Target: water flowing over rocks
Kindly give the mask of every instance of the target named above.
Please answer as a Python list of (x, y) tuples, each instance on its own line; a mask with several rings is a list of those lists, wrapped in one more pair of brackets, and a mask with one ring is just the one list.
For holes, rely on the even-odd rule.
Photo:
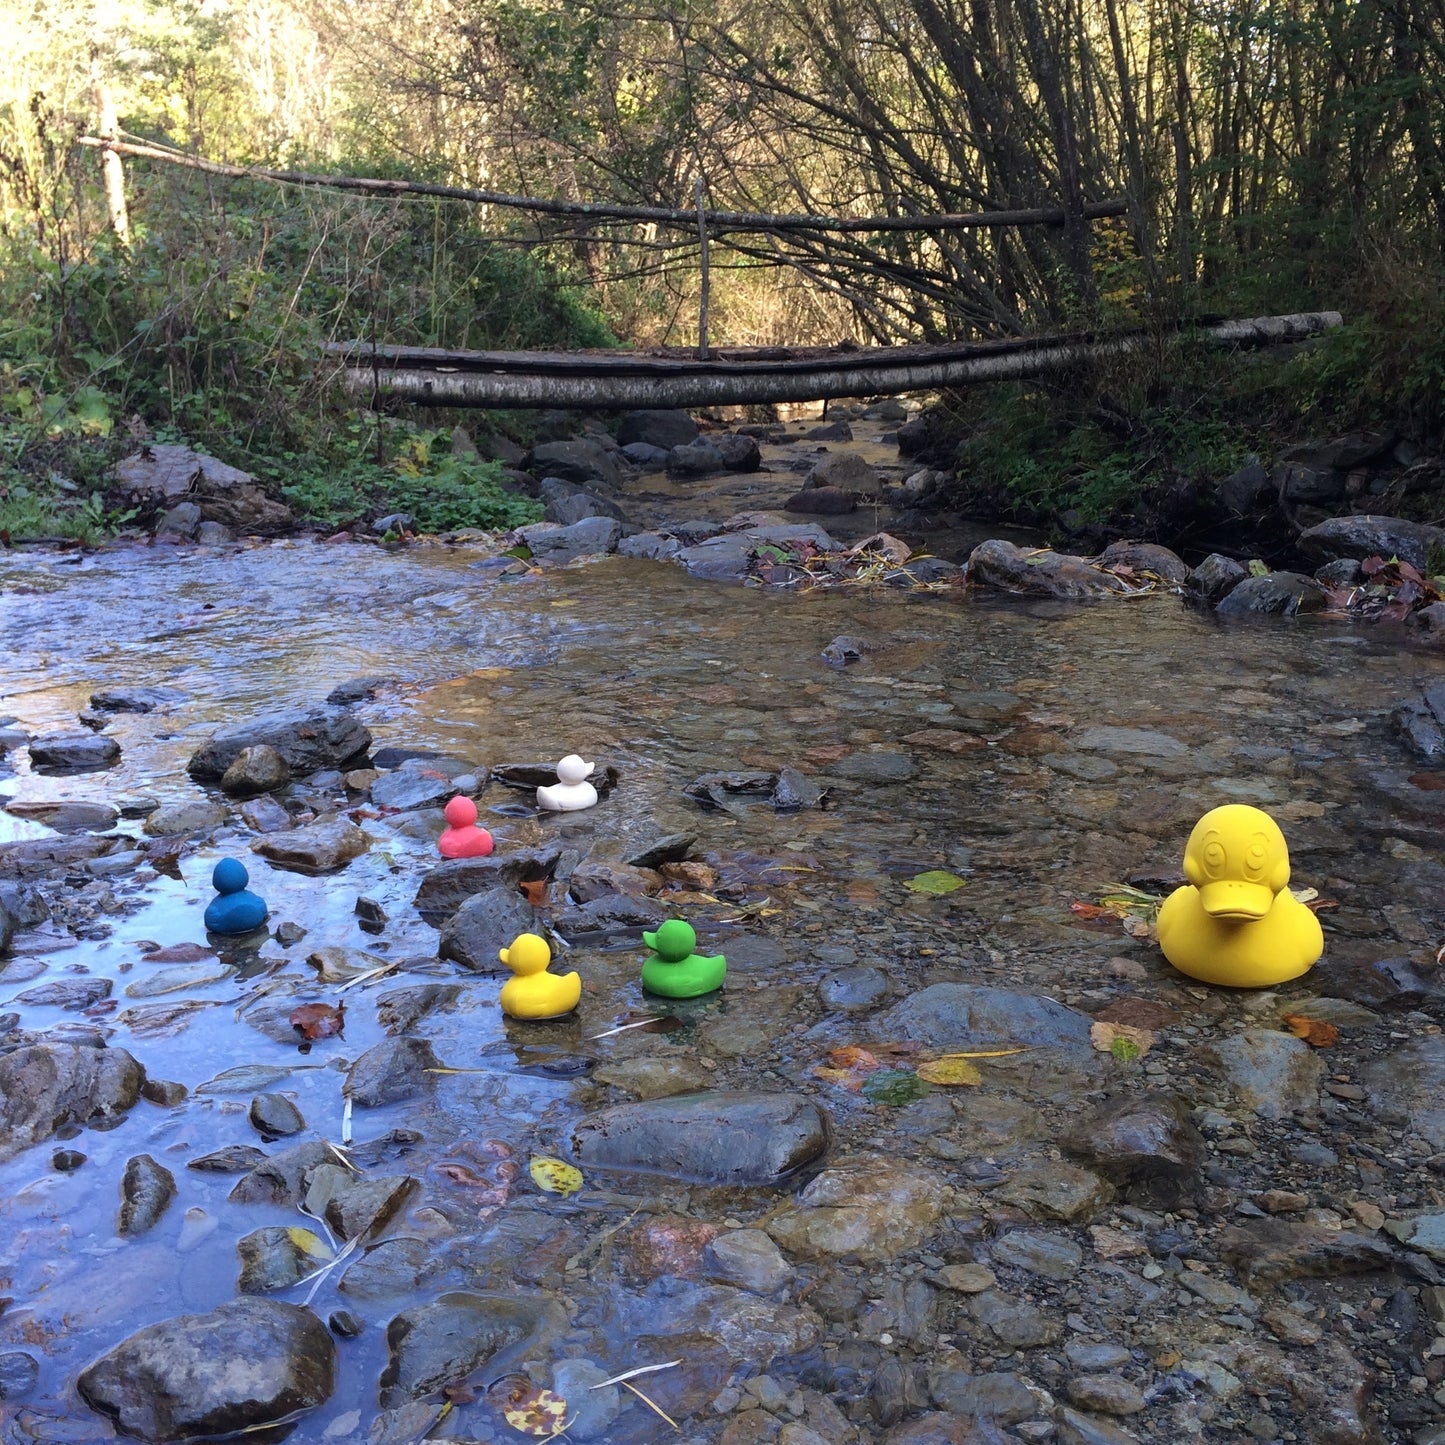
[(813, 1101), (794, 1095), (711, 1092), (652, 1102), (620, 1105), (582, 1119), (571, 1136), (577, 1157), (584, 1166), (660, 1174), (708, 1184), (777, 1185), (821, 1157), (829, 1145), (830, 1129), (826, 1113)]
[(368, 835), (352, 823), (332, 820), (297, 829), (267, 834), (252, 844), (253, 850), (278, 867), (311, 873), (336, 872), (371, 847)]
[(280, 755), (293, 775), (303, 777), (324, 768), (343, 768), (364, 755), (372, 742), (371, 732), (347, 708), (325, 707), (310, 711), (265, 716), (217, 734), (191, 757), (186, 769), (196, 781), (219, 783), (244, 750), (265, 745)]
[(136, 1332), (81, 1374), (77, 1384), (88, 1405), (111, 1418), (122, 1432), (149, 1442), (165, 1442), (230, 1433), (282, 1419), (325, 1403), (334, 1388), (336, 1353), (331, 1338), (317, 1316), (293, 1304), (244, 1297), (224, 1304), (206, 1314), (182, 1315)]
[(124, 1049), (46, 1043), (20, 1049), (0, 1056), (0, 1162), (70, 1126), (86, 1124), (93, 1119), (110, 1119), (128, 1110), (137, 1102), (145, 1076), (142, 1066)]

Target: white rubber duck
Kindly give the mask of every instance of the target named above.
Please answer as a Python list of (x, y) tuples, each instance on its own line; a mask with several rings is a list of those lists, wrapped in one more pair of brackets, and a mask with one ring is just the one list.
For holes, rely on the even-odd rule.
[(595, 787), (586, 780), (592, 771), (593, 764), (583, 760), (579, 755), (571, 754), (560, 760), (556, 769), (559, 781), (557, 785), (539, 787), (537, 791), (538, 806), (547, 811), (577, 811), (592, 807), (599, 801)]

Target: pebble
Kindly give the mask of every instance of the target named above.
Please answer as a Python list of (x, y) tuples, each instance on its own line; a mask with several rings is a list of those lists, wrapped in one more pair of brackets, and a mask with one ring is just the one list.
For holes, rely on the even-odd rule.
[(939, 1282), (948, 1289), (965, 1294), (977, 1294), (994, 1287), (997, 1281), (993, 1272), (984, 1265), (964, 1263), (946, 1266), (938, 1271)]
[(1069, 1395), (1073, 1402), (1083, 1408), (1115, 1416), (1137, 1414), (1145, 1408), (1146, 1402), (1141, 1391), (1121, 1375), (1111, 1373), (1082, 1375), (1069, 1382)]

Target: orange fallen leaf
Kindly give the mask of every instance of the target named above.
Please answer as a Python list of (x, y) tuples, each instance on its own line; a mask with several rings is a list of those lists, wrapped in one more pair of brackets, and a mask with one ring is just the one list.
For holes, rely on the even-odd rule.
[(1325, 1020), (1314, 1019), (1302, 1014), (1288, 1014), (1282, 1016), (1282, 1021), (1295, 1037), (1301, 1039), (1314, 1048), (1329, 1048), (1339, 1040), (1339, 1029)]
[(519, 891), (532, 907), (541, 908), (546, 902), (547, 881), (543, 879), (518, 882)]
[(290, 1025), (306, 1040), (314, 1041), (340, 1035), (344, 1027), (344, 1004), (309, 1003), (297, 1007), (289, 1016)]

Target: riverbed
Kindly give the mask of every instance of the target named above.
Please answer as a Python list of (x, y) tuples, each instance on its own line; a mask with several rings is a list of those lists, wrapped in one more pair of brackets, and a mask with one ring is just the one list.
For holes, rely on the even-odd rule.
[[(1406, 1048), (1428, 1070), (1440, 1035), (1434, 998), (1381, 1002), (1349, 987), (1374, 959), (1405, 958), (1430, 982), (1445, 923), (1441, 791), (1390, 729), (1390, 708), (1445, 674), (1445, 661), (1393, 637), (1318, 621), (1221, 623), (1162, 593), (1085, 606), (854, 589), (786, 593), (698, 582), (670, 564), (618, 559), (547, 573), (499, 575), (482, 547), (372, 547), (295, 540), (222, 549), (131, 547), (0, 559), (0, 622), (6, 657), (0, 709), (32, 736), (67, 731), (100, 687), (168, 686), (176, 701), (108, 722), (122, 758), (105, 772), (45, 777), (13, 750), (6, 800), (175, 803), (222, 796), (189, 780), (185, 763), (214, 732), (264, 713), (315, 706), (347, 678), (378, 680), (355, 711), (382, 747), (432, 752), (485, 768), (582, 754), (619, 778), (595, 810), (538, 817), (495, 782), (478, 799), (500, 855), (559, 843), (588, 864), (619, 864), (668, 834), (696, 839), (659, 900), (730, 961), (724, 992), (679, 1008), (669, 1032), (603, 1033), (658, 1005), (640, 992), (641, 937), (625, 933), (565, 950), (585, 987), (579, 1012), (555, 1024), (508, 1023), (495, 1004), (502, 977), (446, 962), (411, 900), (436, 859), (434, 811), (383, 812), (354, 788), (294, 783), (280, 799), (296, 818), (346, 817), (369, 836), (367, 852), (321, 878), (267, 865), (238, 809), (183, 844), (171, 875), (143, 856), (111, 869), (103, 856), (41, 880), (53, 913), (0, 969), (0, 1009), (31, 1034), (102, 1036), (187, 1097), (135, 1105), (110, 1127), (34, 1145), (0, 1167), (0, 1350), (31, 1355), (39, 1378), (0, 1406), (9, 1439), (95, 1439), (110, 1429), (76, 1394), (77, 1373), (140, 1327), (235, 1297), (238, 1238), (263, 1226), (308, 1224), (295, 1207), (229, 1201), (235, 1177), (185, 1167), (224, 1144), (264, 1146), (246, 1112), (254, 1092), (282, 1092), (305, 1118), (304, 1138), (343, 1144), (347, 1064), (387, 1037), (375, 1000), (411, 984), (460, 984), (454, 1001), (413, 1023), (444, 1066), (414, 1098), (349, 1112), (362, 1170), (419, 1184), (379, 1237), (423, 1240), (407, 1268), (347, 1292), (344, 1264), (323, 1277), (311, 1306), (323, 1320), (342, 1308), (363, 1328), (340, 1343), (335, 1391), (297, 1423), (291, 1439), (519, 1439), (485, 1397), (378, 1416), (388, 1320), (457, 1289), (545, 1299), (563, 1322), (511, 1368), (545, 1384), (556, 1360), (585, 1357), (610, 1376), (664, 1357), (683, 1363), (634, 1382), (681, 1424), (681, 1437), (626, 1388), (601, 1440), (846, 1440), (1409, 1439), (1441, 1419), (1429, 1249), (1252, 1280), (1229, 1263), (1216, 1231), (1266, 1219), (1396, 1246), (1385, 1226), (1432, 1213), (1445, 1141), (1379, 1078)], [(1099, 909), (1112, 884), (1166, 891), (1195, 818), (1224, 801), (1265, 807), (1286, 831), (1296, 887), (1317, 889), (1332, 974), (1261, 994), (1207, 989), (1173, 973), (1138, 920)], [(534, 1154), (566, 1155), (576, 1122), (605, 1108), (704, 1088), (804, 1095), (831, 1118), (829, 1154), (779, 1185), (718, 1188), (672, 1177), (589, 1170), (575, 1197), (545, 1194), (527, 1174)], [(1146, 1053), (980, 1058), (981, 1082), (890, 1103), (817, 1071), (837, 1048), (887, 1042), (899, 1003), (940, 982), (992, 986), (1093, 1017), (1126, 999), (1153, 1005)], [(1151, 1097), (1180, 1094), (1205, 1151), (1177, 1200), (1149, 1199), (1067, 1144), (1108, 1100)], [(135, 1006), (153, 945), (202, 944), (212, 866), (241, 856), (272, 915), (305, 936), (218, 951), (216, 981), (149, 999), (201, 1005), (166, 1021)], [(1220, 1044), (1309, 1011), (1338, 1020), (1338, 1043), (1278, 1063), (1290, 1107), (1276, 1110)], [(809, 1242), (779, 1226), (817, 1173), (877, 1181), (859, 1248)], [(703, 773), (796, 769), (826, 793), (820, 806), (785, 812), (747, 795), (710, 808), (683, 793)], [(122, 1169), (142, 1153), (174, 1173), (177, 1197), (139, 1238), (116, 1234)], [(345, 1000), (345, 1033), (299, 1049), (252, 1026), (269, 1003)], [(719, 1270), (709, 1241), (727, 1233), (772, 1233), (786, 1272), (751, 1290)], [(318, 949), (362, 950), (395, 969), (340, 991), (306, 963)], [(13, 1002), (30, 988), (81, 979), (109, 979), (113, 992), (87, 1011)], [(1353, 1416), (1328, 1435), (1312, 1424), (1338, 1380), (1358, 1386)], [(207, 1093), (206, 1082), (242, 1064), (282, 1069), (266, 1087)], [(822, 654), (839, 635), (867, 641), (861, 659), (840, 668)], [(43, 825), (0, 814), (0, 840), (49, 837)], [(932, 871), (962, 882), (940, 897), (909, 885)], [(382, 931), (363, 929), (358, 896), (381, 905)], [(276, 1296), (299, 1304), (314, 1280)]]

